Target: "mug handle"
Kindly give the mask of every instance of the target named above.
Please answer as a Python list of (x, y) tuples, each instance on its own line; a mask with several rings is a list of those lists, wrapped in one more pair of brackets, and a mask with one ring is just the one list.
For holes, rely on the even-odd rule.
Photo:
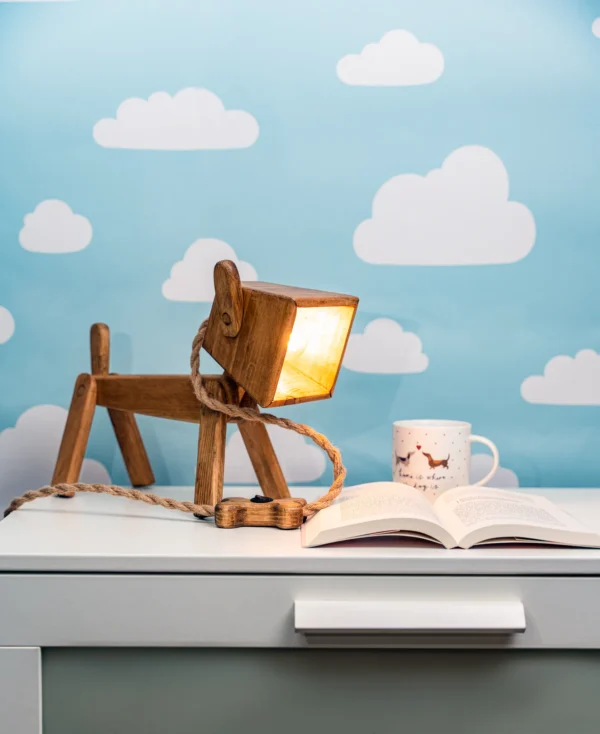
[(487, 446), (491, 451), (493, 458), (493, 466), (489, 473), (481, 480), (473, 484), (473, 486), (478, 486), (485, 485), (495, 474), (499, 467), (499, 453), (495, 444), (490, 440), (485, 437), (477, 435), (471, 435), (469, 439), (471, 443), (478, 442)]

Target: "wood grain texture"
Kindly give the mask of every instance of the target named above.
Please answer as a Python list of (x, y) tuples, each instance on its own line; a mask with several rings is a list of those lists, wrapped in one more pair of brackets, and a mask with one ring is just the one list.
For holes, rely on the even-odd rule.
[(303, 498), (291, 498), (275, 499), (270, 502), (254, 502), (250, 499), (233, 497), (225, 499), (217, 504), (215, 510), (215, 522), (218, 527), (228, 529), (243, 527), (275, 527), (281, 529), (294, 529), (300, 527), (303, 521), (303, 508), (306, 502)]
[[(194, 500), (195, 504), (205, 504), (214, 505), (222, 499), (223, 491), (227, 419), (224, 414), (215, 412), (202, 405), (200, 409), (201, 418), (200, 422)], [(206, 384), (206, 388), (210, 395), (222, 401), (227, 401), (226, 391), (221, 381), (211, 381)]]
[[(96, 405), (97, 391), (95, 378), (88, 374), (82, 374), (77, 378), (60, 446), (54, 473), (52, 479), (52, 484), (67, 483), (76, 483), (79, 479)], [(73, 496), (72, 492), (61, 496)]]
[[(137, 422), (133, 413), (109, 408), (108, 412), (130, 481), (133, 487), (147, 486), (154, 483), (155, 479)], [(97, 375), (108, 375), (110, 368), (110, 331), (108, 325), (101, 323), (96, 323), (90, 329), (90, 343), (92, 374)]]
[(155, 478), (137, 422), (133, 413), (113, 409), (109, 409), (108, 412), (132, 487), (145, 487), (155, 483)]
[[(194, 394), (189, 375), (107, 375), (96, 377), (98, 389), (98, 405), (145, 415), (197, 423), (200, 419), (200, 406)], [(221, 383), (222, 377), (217, 375), (208, 375), (202, 377), (209, 384), (213, 382)]]
[(216, 263), (214, 270), (215, 302), (218, 306), (221, 322), (221, 329), (224, 336), (231, 337), (236, 337), (241, 328), (243, 315), (243, 293), (237, 266), (231, 261), (226, 260)]
[[(266, 425), (259, 423), (241, 422), (238, 427), (257, 478), (264, 495), (276, 499), (290, 497), (289, 489), (267, 430)], [(256, 408), (256, 402), (246, 393), (241, 402), (242, 407), (251, 407)]]
[(91, 326), (90, 334), (91, 371), (93, 375), (104, 374), (108, 374), (110, 367), (110, 329), (105, 323), (96, 323)]
[(204, 344), (206, 350), (262, 407), (269, 406), (275, 393), (285, 357), (287, 345), (294, 321), (296, 310), (293, 300), (286, 298), (276, 298), (266, 293), (244, 288), (244, 313), (242, 326), (236, 338), (225, 338), (221, 331), (221, 322), (218, 304), (213, 303)]
[(242, 283), (244, 290), (258, 291), (274, 296), (291, 300), (299, 307), (332, 306), (357, 306), (359, 298), (351, 295), (318, 290), (276, 284), (257, 281), (245, 281)]

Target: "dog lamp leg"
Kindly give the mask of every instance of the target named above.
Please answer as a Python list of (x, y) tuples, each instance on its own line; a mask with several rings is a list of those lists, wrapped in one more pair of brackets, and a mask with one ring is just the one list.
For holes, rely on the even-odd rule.
[[(199, 437), (194, 500), (195, 504), (217, 504), (222, 498), (223, 490), (227, 419), (224, 414), (212, 411), (204, 406), (199, 406), (200, 413)], [(220, 382), (212, 381), (206, 383), (206, 388), (210, 394), (222, 400), (224, 399), (224, 391)]]
[[(81, 374), (76, 381), (73, 395), (59, 450), (57, 461), (52, 479), (52, 484), (67, 483), (74, 483), (78, 481), (88, 441), (96, 404), (96, 383), (94, 377), (88, 374)], [(74, 493), (69, 493), (61, 496), (72, 497)]]
[[(123, 411), (109, 408), (108, 412), (127, 471), (131, 483), (133, 487), (147, 486), (154, 483), (155, 479), (145, 447), (134, 414), (128, 411)], [(106, 324), (96, 323), (91, 327), (90, 338), (92, 373), (96, 375), (109, 375), (110, 351), (110, 330)]]
[[(265, 424), (254, 422), (241, 422), (238, 427), (260, 486), (264, 495), (275, 499), (290, 498), (290, 493), (286, 481)], [(241, 402), (242, 407), (248, 407), (257, 408), (256, 402), (246, 393)]]

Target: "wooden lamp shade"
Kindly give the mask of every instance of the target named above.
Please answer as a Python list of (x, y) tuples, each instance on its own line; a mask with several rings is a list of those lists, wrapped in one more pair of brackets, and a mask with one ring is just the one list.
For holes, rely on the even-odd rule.
[(358, 302), (353, 296), (258, 282), (240, 282), (234, 263), (224, 262), (216, 265), (215, 276), (216, 293), (203, 346), (228, 374), (263, 407), (274, 407), (328, 398), (332, 396)]
[[(241, 282), (235, 263), (223, 260), (215, 266), (215, 295), (203, 346), (224, 370), (223, 375), (203, 375), (203, 384), (210, 395), (222, 402), (234, 405), (272, 407), (323, 399), (332, 396), (359, 299), (352, 296), (258, 282)], [(198, 403), (188, 375), (114, 375), (109, 370), (109, 330), (105, 324), (95, 324), (91, 331), (91, 351), (92, 373), (78, 376), (52, 480), (53, 484), (74, 483), (78, 481), (96, 405), (107, 407), (132, 485), (145, 486), (155, 482), (134, 413), (200, 423), (194, 502), (198, 504), (217, 504), (222, 498), (227, 416)], [(264, 423), (240, 422), (239, 428), (264, 495), (275, 499), (288, 498), (290, 494)]]

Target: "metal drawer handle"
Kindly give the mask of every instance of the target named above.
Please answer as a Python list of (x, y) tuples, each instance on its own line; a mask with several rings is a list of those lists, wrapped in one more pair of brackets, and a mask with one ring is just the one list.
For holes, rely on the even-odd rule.
[(418, 600), (390, 601), (299, 601), (294, 604), (295, 631), (305, 634), (445, 634), (511, 634), (524, 632), (526, 627), (524, 606), (520, 600)]

